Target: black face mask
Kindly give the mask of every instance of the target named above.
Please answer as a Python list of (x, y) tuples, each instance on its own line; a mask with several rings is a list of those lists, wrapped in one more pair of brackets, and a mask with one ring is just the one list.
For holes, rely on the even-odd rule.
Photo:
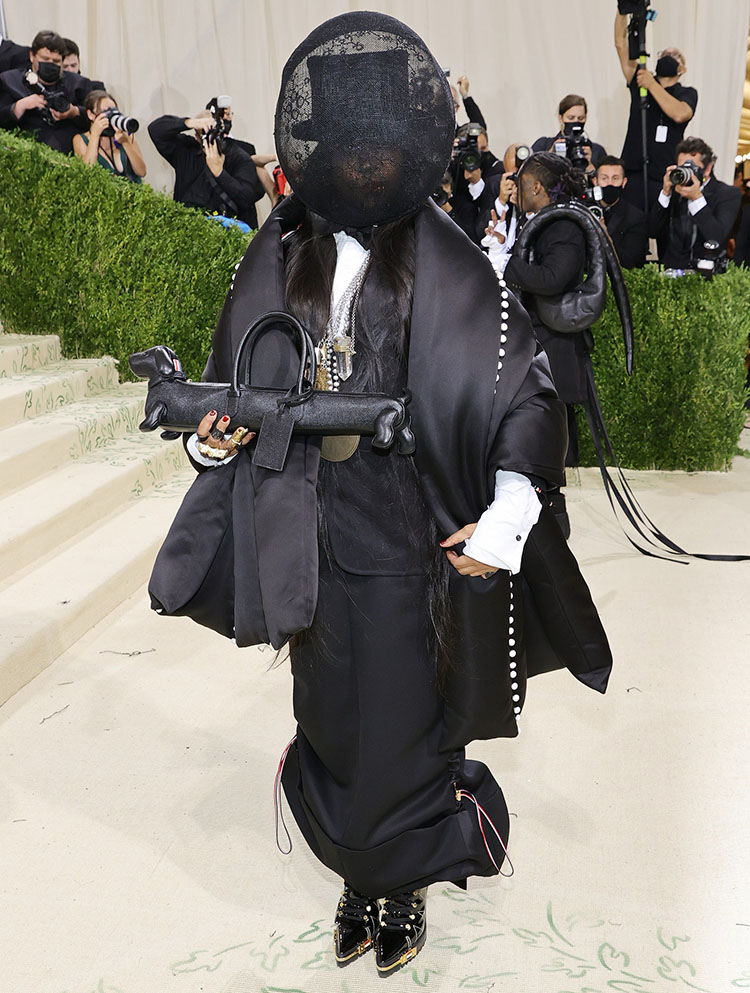
[(618, 200), (622, 194), (622, 186), (609, 185), (601, 188), (602, 196), (602, 200), (609, 206), (613, 205)]
[(658, 59), (656, 66), (656, 76), (664, 78), (670, 78), (678, 75), (679, 63), (673, 56), (667, 55)]
[(62, 74), (62, 68), (53, 62), (41, 61), (38, 64), (37, 74), (41, 82), (46, 85), (50, 85), (60, 81)]

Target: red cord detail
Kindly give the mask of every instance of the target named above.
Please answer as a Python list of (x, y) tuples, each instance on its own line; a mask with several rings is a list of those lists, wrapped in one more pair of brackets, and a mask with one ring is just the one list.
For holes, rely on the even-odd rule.
[[(509, 878), (514, 875), (515, 871), (504, 842), (490, 817), (472, 794), (465, 790), (460, 789), (456, 791), (458, 800), (465, 798), (471, 801), (475, 805), (477, 812), (478, 823), (487, 852), (494, 866), (500, 875)], [(483, 816), (486, 819), (498, 840), (504, 852), (511, 870), (508, 874), (501, 871), (493, 856), (488, 844), (482, 821)]]

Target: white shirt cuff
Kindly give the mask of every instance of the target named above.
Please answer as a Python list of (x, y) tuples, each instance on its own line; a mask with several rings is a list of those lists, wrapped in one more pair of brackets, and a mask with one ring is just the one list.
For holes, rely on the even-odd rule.
[(698, 198), (688, 202), (688, 210), (691, 215), (695, 215), (707, 205), (706, 197), (702, 195)]
[(511, 257), (511, 252), (498, 242), (497, 239), (493, 239), (498, 248), (491, 246), (488, 254), (496, 274), (500, 279), (503, 275)]
[(665, 194), (662, 188), (659, 194), (658, 201), (661, 206), (665, 208), (669, 207), (671, 200), (671, 194), (669, 195)]
[(485, 182), (483, 178), (481, 178), (475, 183), (469, 183), (468, 188), (473, 200), (476, 200), (480, 196), (483, 191), (485, 187)]
[[(212, 459), (205, 456), (198, 451), (198, 439), (197, 432), (194, 432), (187, 441), (186, 447), (192, 459), (197, 463), (208, 468), (212, 468), (228, 464), (236, 455), (237, 451), (222, 460)], [(228, 434), (224, 434), (225, 439), (232, 436)]]
[(520, 571), (523, 550), (530, 531), (539, 518), (541, 503), (534, 488), (526, 476), (512, 471), (497, 470), (495, 480), (495, 500), (482, 515), (472, 536), (465, 544), (463, 553), (486, 565), (510, 571), (514, 575)]

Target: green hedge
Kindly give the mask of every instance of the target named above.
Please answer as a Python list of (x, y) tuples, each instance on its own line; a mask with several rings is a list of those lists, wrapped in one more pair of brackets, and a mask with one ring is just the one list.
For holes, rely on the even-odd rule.
[(0, 131), (0, 317), (7, 331), (59, 334), (64, 355), (88, 357), (109, 354), (120, 360), (120, 378), (132, 378), (126, 363), (129, 354), (155, 344), (169, 343), (179, 354), (190, 377), (199, 377), (209, 350), (212, 333), (235, 268), (252, 236), (219, 224), (144, 185), (132, 184), (74, 158), (66, 157), (25, 136)]
[[(707, 283), (697, 274), (676, 279), (663, 276), (655, 265), (626, 272), (635, 328), (635, 358), (632, 378), (625, 373), (623, 338), (616, 306), (610, 293), (604, 316), (592, 329), (595, 337), (594, 369), (603, 411), (616, 454), (624, 466), (639, 469), (719, 470), (727, 468), (737, 450), (737, 442), (744, 422), (745, 378), (744, 359), (750, 326), (750, 270), (730, 266), (727, 273)], [(595, 454), (584, 418), (579, 417), (582, 464), (595, 464)]]
[[(108, 353), (120, 360), (121, 377), (128, 378), (127, 355), (156, 343), (168, 343), (178, 352), (190, 377), (199, 377), (210, 345), (211, 335), (235, 266), (250, 240), (236, 229), (229, 230), (144, 185), (136, 186), (54, 152), (26, 137), (0, 132), (0, 319), (9, 331), (59, 334), (66, 356), (93, 356)], [(750, 271), (733, 269), (709, 284), (697, 277), (670, 280), (649, 268), (626, 273), (636, 326), (635, 374), (625, 376), (621, 327), (611, 295), (603, 318), (594, 329), (596, 344), (594, 363), (603, 408), (618, 456), (630, 468), (725, 469), (735, 453), (743, 421), (745, 345), (750, 328)], [(593, 450), (584, 421), (580, 430), (584, 464), (594, 464)]]

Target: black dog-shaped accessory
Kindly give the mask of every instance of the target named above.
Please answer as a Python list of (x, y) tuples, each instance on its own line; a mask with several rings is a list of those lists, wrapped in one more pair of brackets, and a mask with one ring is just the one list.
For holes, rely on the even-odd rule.
[[(247, 328), (237, 349), (231, 383), (188, 382), (177, 354), (166, 346), (156, 346), (130, 356), (129, 365), (134, 374), (149, 381), (142, 432), (161, 428), (168, 432), (191, 433), (208, 410), (226, 411), (230, 418), (229, 432), (242, 425), (258, 434), (253, 457), (253, 464), (278, 471), (283, 469), (292, 433), (327, 436), (360, 435), (371, 436), (373, 449), (388, 450), (396, 442), (399, 454), (412, 455), (416, 446), (407, 411), (408, 397), (395, 398), (384, 394), (331, 392), (312, 389), (316, 371), (315, 349), (308, 331), (291, 315), (280, 311), (266, 313)], [(260, 335), (271, 326), (282, 324), (292, 329), (300, 346), (300, 364), (296, 384), (288, 390), (240, 385), (240, 370), (244, 359), (245, 380), (253, 349)], [(309, 380), (305, 378), (306, 367), (309, 371)]]

